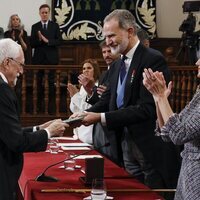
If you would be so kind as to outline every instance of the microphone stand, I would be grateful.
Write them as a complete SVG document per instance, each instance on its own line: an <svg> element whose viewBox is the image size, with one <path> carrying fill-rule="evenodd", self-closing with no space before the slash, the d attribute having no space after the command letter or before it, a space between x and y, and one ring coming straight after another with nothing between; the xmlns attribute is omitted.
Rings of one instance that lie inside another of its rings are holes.
<svg viewBox="0 0 200 200"><path fill-rule="evenodd" d="M56 163L49 165L41 174L37 176L35 180L37 181L44 182L56 182L60 180L52 176L49 176L45 175L45 172L50 168L61 163L65 161L71 160L81 155L87 154L88 153L94 150L97 150L104 147L110 146L110 143L107 143L103 145L96 148L91 149L87 151L85 151L79 154L74 156L67 159L65 159Z"/></svg>

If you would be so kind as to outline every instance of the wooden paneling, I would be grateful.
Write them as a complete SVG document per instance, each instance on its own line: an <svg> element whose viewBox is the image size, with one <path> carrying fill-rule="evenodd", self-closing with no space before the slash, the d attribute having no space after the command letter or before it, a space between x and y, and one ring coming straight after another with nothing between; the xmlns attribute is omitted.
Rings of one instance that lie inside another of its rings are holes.
<svg viewBox="0 0 200 200"><path fill-rule="evenodd" d="M91 58L95 58L100 63L98 64L104 65L105 63L102 56L101 50L98 43L79 43L73 42L75 43L69 42L64 42L59 48L59 50L60 64L65 65L71 65L69 64L79 65L86 59Z"/></svg>
<svg viewBox="0 0 200 200"><path fill-rule="evenodd" d="M63 43L59 48L59 53L60 59L59 63L62 65L69 65L74 64L72 65L77 65L81 64L84 60L90 58L96 58L100 65L105 65L105 63L103 59L100 47L98 42L63 42ZM154 39L150 41L150 46L153 48L158 50L162 52L168 62L169 65L177 65L178 61L175 60L176 55L179 49L180 43L180 39L174 38L160 38L158 39Z"/></svg>

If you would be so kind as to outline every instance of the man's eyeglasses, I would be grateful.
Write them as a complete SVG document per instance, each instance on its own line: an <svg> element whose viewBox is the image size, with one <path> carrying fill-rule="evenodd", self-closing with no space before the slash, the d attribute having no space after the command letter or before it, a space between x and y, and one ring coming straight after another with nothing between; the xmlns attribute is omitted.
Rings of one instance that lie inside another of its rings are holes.
<svg viewBox="0 0 200 200"><path fill-rule="evenodd" d="M13 58L11 57L9 57L7 58L15 62L23 68L25 67L25 64L24 64L20 62L19 62Z"/></svg>

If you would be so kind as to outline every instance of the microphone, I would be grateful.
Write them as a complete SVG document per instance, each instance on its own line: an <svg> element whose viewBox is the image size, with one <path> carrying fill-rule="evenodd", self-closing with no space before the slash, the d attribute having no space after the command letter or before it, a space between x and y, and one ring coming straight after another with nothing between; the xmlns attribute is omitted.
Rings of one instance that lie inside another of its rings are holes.
<svg viewBox="0 0 200 200"><path fill-rule="evenodd" d="M85 151L79 154L69 158L63 160L56 163L50 165L46 168L45 169L41 174L37 176L35 180L37 181L44 182L57 182L58 180L57 178L50 176L46 176L45 173L48 169L65 161L71 160L81 155L87 154L94 150L98 150L104 147L106 147L110 146L110 143L105 143L105 144L98 147L96 147L87 151Z"/></svg>

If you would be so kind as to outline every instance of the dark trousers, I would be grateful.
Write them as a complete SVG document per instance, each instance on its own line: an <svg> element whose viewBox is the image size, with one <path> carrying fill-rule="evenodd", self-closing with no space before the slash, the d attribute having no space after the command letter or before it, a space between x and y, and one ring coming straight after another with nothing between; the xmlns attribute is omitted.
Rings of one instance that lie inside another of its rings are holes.
<svg viewBox="0 0 200 200"><path fill-rule="evenodd" d="M137 179L145 184L151 188L165 188L165 185L163 180L161 176L152 166L143 156L142 153L134 142L127 130L125 127L124 132L122 138L122 144L121 142L123 155L124 166L127 172L134 176Z"/></svg>
<svg viewBox="0 0 200 200"><path fill-rule="evenodd" d="M98 147L97 148L106 144L107 143L111 144L110 145L99 149L98 151L105 156L114 162L118 165L121 166L121 159L120 154L118 151L117 138L115 133L107 130L107 127L102 126L101 123L98 123L94 125L93 132L93 143L94 147Z"/></svg>

